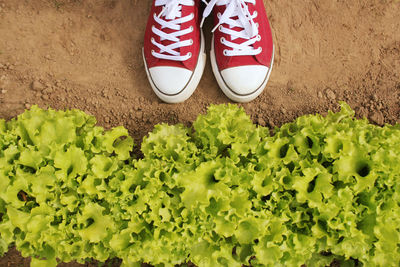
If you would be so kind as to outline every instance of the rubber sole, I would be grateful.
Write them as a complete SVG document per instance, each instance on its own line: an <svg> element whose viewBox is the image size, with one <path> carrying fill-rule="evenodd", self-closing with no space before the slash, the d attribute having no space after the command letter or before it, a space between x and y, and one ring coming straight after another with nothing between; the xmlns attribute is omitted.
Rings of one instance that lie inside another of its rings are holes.
<svg viewBox="0 0 400 267"><path fill-rule="evenodd" d="M258 97L263 91L265 88L267 84L273 67L274 59L274 50L271 61L271 65L266 76L264 81L263 84L252 93L247 95L241 95L237 94L232 90L229 87L225 82L219 70L216 60L214 50L214 36L212 39L212 45L210 53L211 63L213 72L216 78L218 84L221 89L226 96L230 99L235 102L242 103L246 103L251 101Z"/></svg>
<svg viewBox="0 0 400 267"><path fill-rule="evenodd" d="M185 87L178 94L172 95L165 94L156 87L152 79L148 69L144 54L144 47L142 50L142 54L143 58L148 79L153 90L156 95L164 102L173 104L177 103L181 103L188 99L192 95L196 89L198 85L203 74L206 62L205 43L203 32L201 30L201 44L197 64L193 73L189 81Z"/></svg>

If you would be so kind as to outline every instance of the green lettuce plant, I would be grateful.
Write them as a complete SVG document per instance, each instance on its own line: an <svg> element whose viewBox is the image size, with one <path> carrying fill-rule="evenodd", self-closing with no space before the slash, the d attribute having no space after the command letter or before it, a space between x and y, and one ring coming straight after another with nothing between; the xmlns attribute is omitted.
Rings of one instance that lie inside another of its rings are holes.
<svg viewBox="0 0 400 267"><path fill-rule="evenodd" d="M275 130L271 137L268 128L255 125L240 107L233 105L210 106L207 114L199 116L191 128L180 125L158 125L143 140L141 147L144 157L137 160L132 153L134 144L126 129L119 127L106 131L95 125L95 119L78 110L66 111L43 110L35 107L10 121L0 120L0 251L4 254L12 244L26 257L32 256L31 266L56 266L58 262L97 260L102 262L110 258L121 257L123 266L140 266L141 261L160 266L171 266L190 261L199 266L301 266L325 266L335 259L351 265L357 262L364 266L397 266L400 262L400 187L400 125L379 127L354 118L354 112L344 103L340 111L326 116L314 115L304 116Z"/></svg>

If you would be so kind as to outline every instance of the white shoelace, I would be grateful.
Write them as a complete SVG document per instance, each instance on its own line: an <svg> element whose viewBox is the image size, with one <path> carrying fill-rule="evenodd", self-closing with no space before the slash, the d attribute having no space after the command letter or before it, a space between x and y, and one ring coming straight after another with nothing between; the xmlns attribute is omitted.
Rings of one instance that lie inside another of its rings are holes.
<svg viewBox="0 0 400 267"><path fill-rule="evenodd" d="M161 30L153 26L152 28L152 32L160 37L160 41L168 40L173 43L166 45L159 43L153 38L151 40L152 43L160 49L160 52L152 51L152 56L162 59L177 61L184 61L192 57L192 53L189 52L185 55L181 55L181 53L176 50L182 47L194 45L192 39L182 41L178 38L193 31L193 27L181 30L181 24L188 22L195 18L193 13L182 18L182 6L194 6L194 0L156 0L155 6L163 6L163 10L159 15L155 14L153 15L156 22L161 25ZM165 27L174 31L169 33L162 31Z"/></svg>
<svg viewBox="0 0 400 267"><path fill-rule="evenodd" d="M248 9L247 3L255 4L256 0L211 0L208 4L205 0L201 0L208 6L204 9L202 24L203 24L205 18L209 16L215 5L219 6L223 5L227 6L225 11L222 15L219 13L217 14L219 21L213 30L213 32L218 28L223 33L230 35L232 41L238 38L246 39L247 40L239 44L229 41L224 38L221 38L220 42L231 49L225 49L223 53L226 56L253 55L257 55L262 52L262 48L255 49L253 46L257 41L261 40L261 36L258 33L258 25L253 21L258 15L256 11L251 15ZM231 29L235 27L239 27L243 29L242 31L236 31ZM230 28L223 27L222 24L227 24ZM232 18L237 17L237 20Z"/></svg>

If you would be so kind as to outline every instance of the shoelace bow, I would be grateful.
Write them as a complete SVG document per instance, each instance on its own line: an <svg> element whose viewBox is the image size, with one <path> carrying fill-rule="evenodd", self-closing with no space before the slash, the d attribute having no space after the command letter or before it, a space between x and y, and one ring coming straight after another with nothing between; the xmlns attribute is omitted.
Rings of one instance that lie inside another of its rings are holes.
<svg viewBox="0 0 400 267"><path fill-rule="evenodd" d="M213 33L218 27L221 32L230 36L232 41L238 38L246 39L247 40L239 44L229 41L224 38L221 38L220 42L232 50L224 50L224 56L255 55L260 54L263 48L254 49L253 45L262 38L258 33L258 26L254 21L258 14L255 12L251 15L247 5L248 3L255 4L255 0L211 0L208 4L205 0L201 0L207 5L204 11L201 26L207 16L208 17L215 5L225 5L227 6L223 14L218 14L219 22L214 28ZM237 27L244 29L241 31L236 31L231 29ZM223 27L222 24L227 24L230 28ZM238 19L232 19L236 17Z"/></svg>
<svg viewBox="0 0 400 267"><path fill-rule="evenodd" d="M172 42L170 45L164 45L158 42L152 37L151 42L160 49L160 52L152 51L152 56L162 59L178 61L184 61L188 59L193 55L190 52L185 55L181 55L177 50L182 47L193 45L193 39L181 41L179 37L187 34L193 31L193 27L181 30L181 24L191 21L194 17L193 13L182 18L182 5L189 6L194 6L194 0L156 0L155 6L163 6L163 9L159 15L154 14L154 20L161 25L161 31L154 26L152 28L152 32L160 37L160 41L168 40ZM165 28L173 30L171 33L167 33L162 30Z"/></svg>

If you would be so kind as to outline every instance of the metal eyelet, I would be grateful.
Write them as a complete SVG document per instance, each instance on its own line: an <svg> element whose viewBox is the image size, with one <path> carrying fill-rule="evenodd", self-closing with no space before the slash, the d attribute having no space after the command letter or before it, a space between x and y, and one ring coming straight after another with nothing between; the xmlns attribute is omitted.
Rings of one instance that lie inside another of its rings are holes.
<svg viewBox="0 0 400 267"><path fill-rule="evenodd" d="M193 32L194 31L194 27L192 26L190 26L190 31Z"/></svg>
<svg viewBox="0 0 400 267"><path fill-rule="evenodd" d="M220 40L221 44L225 44L224 43L226 39L223 37L221 37Z"/></svg>
<svg viewBox="0 0 400 267"><path fill-rule="evenodd" d="M193 39L190 39L190 45L193 45L194 41L193 43Z"/></svg>
<svg viewBox="0 0 400 267"><path fill-rule="evenodd" d="M261 39L261 35L257 35L257 39L255 40L260 41L261 41L262 37Z"/></svg>
<svg viewBox="0 0 400 267"><path fill-rule="evenodd" d="M187 54L189 60L192 56L192 53L190 52Z"/></svg>
<svg viewBox="0 0 400 267"><path fill-rule="evenodd" d="M256 23L256 27L259 28L259 23Z"/></svg>
<svg viewBox="0 0 400 267"><path fill-rule="evenodd" d="M219 18L221 17L221 13L219 11L217 14L218 19Z"/></svg>
<svg viewBox="0 0 400 267"><path fill-rule="evenodd" d="M228 56L227 53L228 52L225 48L223 51L223 55L226 56Z"/></svg>
<svg viewBox="0 0 400 267"><path fill-rule="evenodd" d="M155 51L153 50L151 50L152 55L156 54L155 53Z"/></svg>
<svg viewBox="0 0 400 267"><path fill-rule="evenodd" d="M255 10L252 16L254 16L255 19L258 15L258 12L256 11Z"/></svg>
<svg viewBox="0 0 400 267"><path fill-rule="evenodd" d="M155 40L152 36L151 41L154 42L155 42Z"/></svg>
<svg viewBox="0 0 400 267"><path fill-rule="evenodd" d="M263 51L262 47L259 47L258 51L259 49L259 53L261 53Z"/></svg>

